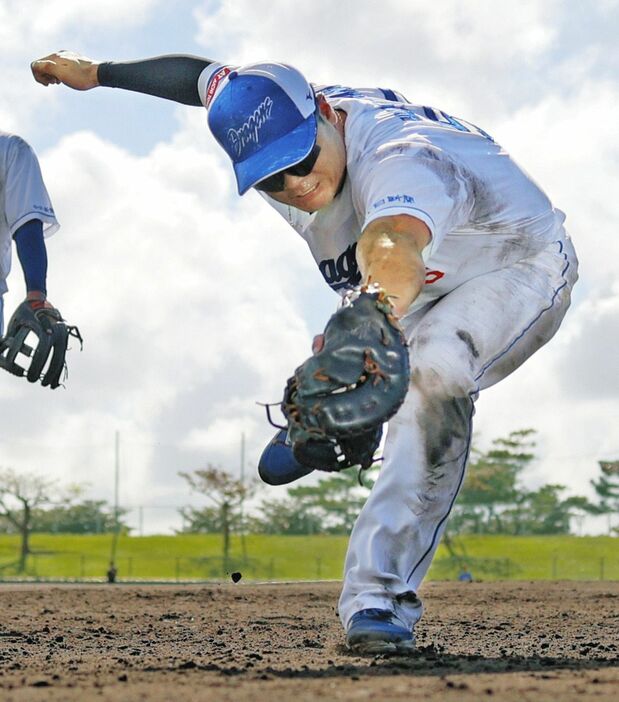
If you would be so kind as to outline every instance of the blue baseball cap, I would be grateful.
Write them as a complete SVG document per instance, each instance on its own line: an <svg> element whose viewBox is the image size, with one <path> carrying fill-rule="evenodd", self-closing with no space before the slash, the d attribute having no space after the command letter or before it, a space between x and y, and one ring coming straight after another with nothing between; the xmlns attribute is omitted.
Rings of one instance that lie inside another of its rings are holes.
<svg viewBox="0 0 619 702"><path fill-rule="evenodd" d="M213 76L217 79L216 89L208 102L208 124L213 134L232 161L240 196L264 178L301 162L310 153L316 141L317 129L315 93L309 83L297 69L281 63L256 63L225 72L226 68Z"/></svg>

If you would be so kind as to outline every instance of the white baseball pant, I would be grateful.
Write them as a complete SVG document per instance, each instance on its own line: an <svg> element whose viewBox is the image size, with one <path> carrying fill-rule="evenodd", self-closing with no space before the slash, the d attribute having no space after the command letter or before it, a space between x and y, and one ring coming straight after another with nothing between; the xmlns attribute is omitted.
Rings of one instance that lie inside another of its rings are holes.
<svg viewBox="0 0 619 702"><path fill-rule="evenodd" d="M402 621L412 627L422 615L422 605L414 595L429 568L463 479L471 441L474 403L482 389L492 386L515 370L555 334L569 306L572 286L577 280L577 257L567 235L532 257L470 280L427 307L402 320L410 347L411 385L404 404L389 424L380 475L353 528L346 557L343 589L339 603L339 614L345 628L354 613L367 607L393 610Z"/></svg>

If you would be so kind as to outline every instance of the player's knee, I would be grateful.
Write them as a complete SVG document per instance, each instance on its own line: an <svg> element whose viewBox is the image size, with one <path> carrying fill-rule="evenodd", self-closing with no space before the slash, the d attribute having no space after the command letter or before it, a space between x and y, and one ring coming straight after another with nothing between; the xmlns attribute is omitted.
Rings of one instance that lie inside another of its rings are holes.
<svg viewBox="0 0 619 702"><path fill-rule="evenodd" d="M410 342L411 371L411 382L426 396L433 396L441 398L458 397L465 397L475 390L476 351L472 340L468 339L464 341L456 336L447 334L435 335L426 332L422 329Z"/></svg>

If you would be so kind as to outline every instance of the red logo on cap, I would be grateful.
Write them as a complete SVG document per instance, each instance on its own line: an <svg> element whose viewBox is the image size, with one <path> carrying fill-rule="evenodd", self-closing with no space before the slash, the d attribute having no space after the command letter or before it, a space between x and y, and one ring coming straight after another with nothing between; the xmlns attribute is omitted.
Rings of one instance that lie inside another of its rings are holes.
<svg viewBox="0 0 619 702"><path fill-rule="evenodd" d="M226 66L221 68L218 72L214 74L209 83L206 95L205 106L208 108L210 104L217 89L219 82L224 78L230 73L232 69Z"/></svg>

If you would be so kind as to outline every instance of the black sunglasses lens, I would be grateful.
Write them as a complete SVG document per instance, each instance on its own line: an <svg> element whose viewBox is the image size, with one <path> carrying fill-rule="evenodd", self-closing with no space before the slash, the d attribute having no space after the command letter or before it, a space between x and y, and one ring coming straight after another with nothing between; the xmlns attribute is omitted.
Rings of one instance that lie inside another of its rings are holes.
<svg viewBox="0 0 619 702"><path fill-rule="evenodd" d="M290 174L298 176L306 176L310 174L315 165L321 150L319 145L315 144L311 152L299 163L286 170Z"/></svg>
<svg viewBox="0 0 619 702"><path fill-rule="evenodd" d="M265 192L276 192L284 190L284 172L278 172L258 182L254 187L258 190Z"/></svg>
<svg viewBox="0 0 619 702"><path fill-rule="evenodd" d="M279 192L284 190L285 184L285 174L288 173L295 176L306 176L310 174L314 167L321 151L321 147L316 143L311 151L300 163L272 175L258 182L254 187L258 190L265 192Z"/></svg>

